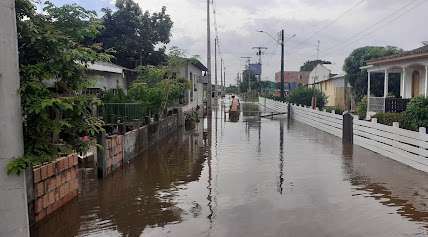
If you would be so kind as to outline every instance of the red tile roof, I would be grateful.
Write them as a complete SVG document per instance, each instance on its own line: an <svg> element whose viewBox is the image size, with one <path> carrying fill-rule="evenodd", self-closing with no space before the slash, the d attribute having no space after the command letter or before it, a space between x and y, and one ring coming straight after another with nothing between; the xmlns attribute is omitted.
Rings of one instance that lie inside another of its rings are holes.
<svg viewBox="0 0 428 237"><path fill-rule="evenodd" d="M413 50L407 51L401 52L403 53L387 56L378 58L367 61L368 64L376 64L381 63L385 61L399 60L401 59L408 58L414 56L416 57L422 55L428 54L428 45L426 45L419 48Z"/></svg>

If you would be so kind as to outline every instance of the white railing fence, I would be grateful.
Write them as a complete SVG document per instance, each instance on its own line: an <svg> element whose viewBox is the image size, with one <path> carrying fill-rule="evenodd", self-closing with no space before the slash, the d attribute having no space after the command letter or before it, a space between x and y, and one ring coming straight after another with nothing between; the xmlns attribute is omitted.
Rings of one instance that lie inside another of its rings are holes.
<svg viewBox="0 0 428 237"><path fill-rule="evenodd" d="M428 136L426 128L420 128L418 132L407 130L400 128L398 123L394 123L394 126L389 126L377 123L377 118L370 121L359 120L358 116L354 116L353 125L353 136L354 144L375 152L421 171L428 172ZM329 113L325 111L314 110L309 107L298 105L291 105L291 115L292 119L306 124L338 137L343 137L343 115L338 115L333 112ZM266 105L275 108L281 109L287 112L287 103L266 99ZM264 98L260 98L259 103L265 103Z"/></svg>

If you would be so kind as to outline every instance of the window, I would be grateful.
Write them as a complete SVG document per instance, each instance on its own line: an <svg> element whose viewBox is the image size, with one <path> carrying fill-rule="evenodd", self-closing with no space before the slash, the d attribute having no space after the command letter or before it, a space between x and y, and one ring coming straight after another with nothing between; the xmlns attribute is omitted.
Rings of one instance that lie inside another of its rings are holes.
<svg viewBox="0 0 428 237"><path fill-rule="evenodd" d="M193 74L194 73L190 72L190 80L192 87L190 90L190 100L193 101L194 93L193 94L194 81Z"/></svg>

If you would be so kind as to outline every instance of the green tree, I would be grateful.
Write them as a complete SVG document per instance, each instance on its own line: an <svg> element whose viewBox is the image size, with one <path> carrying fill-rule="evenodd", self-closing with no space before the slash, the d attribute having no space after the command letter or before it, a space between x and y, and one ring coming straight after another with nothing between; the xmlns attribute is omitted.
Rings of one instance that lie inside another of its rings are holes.
<svg viewBox="0 0 428 237"><path fill-rule="evenodd" d="M167 44L170 40L170 33L173 23L166 11L166 7L162 7L160 12L151 13L142 11L138 4L131 0L116 0L116 6L117 10L103 9L104 14L103 19L104 29L98 39L103 45L104 49L113 49L115 58L113 62L122 66L130 68L135 68L139 65L159 65L164 63L168 60L165 54L165 47L155 48L158 44Z"/></svg>
<svg viewBox="0 0 428 237"><path fill-rule="evenodd" d="M24 133L25 157L9 164L9 172L18 173L27 165L56 157L59 153L73 151L83 152L87 148L87 144L79 138L86 136L93 136L102 129L102 122L92 115L90 107L100 102L91 96L83 96L78 94L89 84L84 78L85 71L87 64L96 61L108 61L111 56L99 52L99 46L87 42L98 34L98 30L102 27L94 12L86 10L75 4L58 7L49 2L45 2L43 14L38 12L30 0L17 0L15 5L17 14L18 43L21 85L20 89L24 122ZM47 82L54 84L53 88L47 87Z"/></svg>
<svg viewBox="0 0 428 237"><path fill-rule="evenodd" d="M299 105L303 105L310 106L312 103L312 98L316 96L317 106L317 107L321 109L324 108L324 107L327 102L327 98L324 93L319 90L314 88L300 87L293 90L292 90L288 98L288 102L296 104Z"/></svg>
<svg viewBox="0 0 428 237"><path fill-rule="evenodd" d="M368 60L400 53L402 50L396 47L389 46L385 47L378 47L369 46L356 49L345 60L344 66L343 68L346 73L347 81L351 84L354 96L355 96L357 101L361 100L361 98L367 94L367 70L361 70L360 68L367 65ZM373 93L378 94L383 93L383 75L377 74L373 74L372 80L373 84ZM396 79L391 80L396 82ZM392 90L396 92L396 89Z"/></svg>
<svg viewBox="0 0 428 237"><path fill-rule="evenodd" d="M331 62L330 61L318 60L310 60L312 61L307 61L300 67L300 71L309 71L309 72L313 70L318 64L331 64Z"/></svg>

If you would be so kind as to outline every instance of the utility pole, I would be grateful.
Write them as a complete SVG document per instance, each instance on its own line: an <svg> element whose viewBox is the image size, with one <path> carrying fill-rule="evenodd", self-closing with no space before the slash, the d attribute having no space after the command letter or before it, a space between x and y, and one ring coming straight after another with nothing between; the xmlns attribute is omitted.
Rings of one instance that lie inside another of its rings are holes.
<svg viewBox="0 0 428 237"><path fill-rule="evenodd" d="M220 85L221 83L222 93L223 91L224 86L223 83L223 58L221 58L220 63L220 78L221 82Z"/></svg>
<svg viewBox="0 0 428 237"><path fill-rule="evenodd" d="M281 95L281 100L284 101L285 99L285 84L284 86L285 80L285 70L284 66L285 52L285 48L284 50L285 44L285 33L283 28L281 31L281 83L280 87Z"/></svg>
<svg viewBox="0 0 428 237"><path fill-rule="evenodd" d="M207 76L208 81L207 96L207 105L208 115L210 115L212 110L212 90L211 71L211 41L210 22L210 1L212 0L207 0L207 69L208 67Z"/></svg>
<svg viewBox="0 0 428 237"><path fill-rule="evenodd" d="M17 36L15 5L15 0L2 0L0 4L0 27L1 31L0 38L0 120L0 197L0 236L25 237L29 237L29 224L27 202L26 178L25 171L18 176L13 174L9 175L6 174L6 166L12 160L22 156L24 152L22 119L21 110L21 101L19 91L20 85Z"/></svg>
<svg viewBox="0 0 428 237"><path fill-rule="evenodd" d="M259 73L258 78L259 76L258 81L260 84L262 77L262 55L264 54L264 50L266 50L269 48L265 47L254 47L252 48L257 50L256 56L257 55L259 58L258 62L260 69L260 73L259 71L260 75ZM262 92L261 91L261 88L259 83L258 89L258 93Z"/></svg>
<svg viewBox="0 0 428 237"><path fill-rule="evenodd" d="M250 76L251 76L249 68L249 66L251 63L251 58L253 57L241 57L241 59L246 59L247 61L247 63L245 67L246 70L243 72L246 72L247 76L248 84L248 91L246 92L250 92L251 90L251 80ZM246 74L243 74L243 78L245 75Z"/></svg>
<svg viewBox="0 0 428 237"><path fill-rule="evenodd" d="M223 77L224 83L223 84L225 89L226 85L226 67L224 67L223 73L224 73Z"/></svg>
<svg viewBox="0 0 428 237"><path fill-rule="evenodd" d="M218 63L217 58L217 53L218 39L219 38L215 37L215 48L214 50L215 54L214 58L215 64L214 62L215 68L215 89L214 94L215 92L215 98L217 98L218 90L217 92L218 80L218 72L217 61Z"/></svg>
<svg viewBox="0 0 428 237"><path fill-rule="evenodd" d="M258 62L261 66L262 62L262 55L265 53L262 51L269 49L266 47L254 47L252 48L257 50L256 56L257 55L259 58Z"/></svg>

